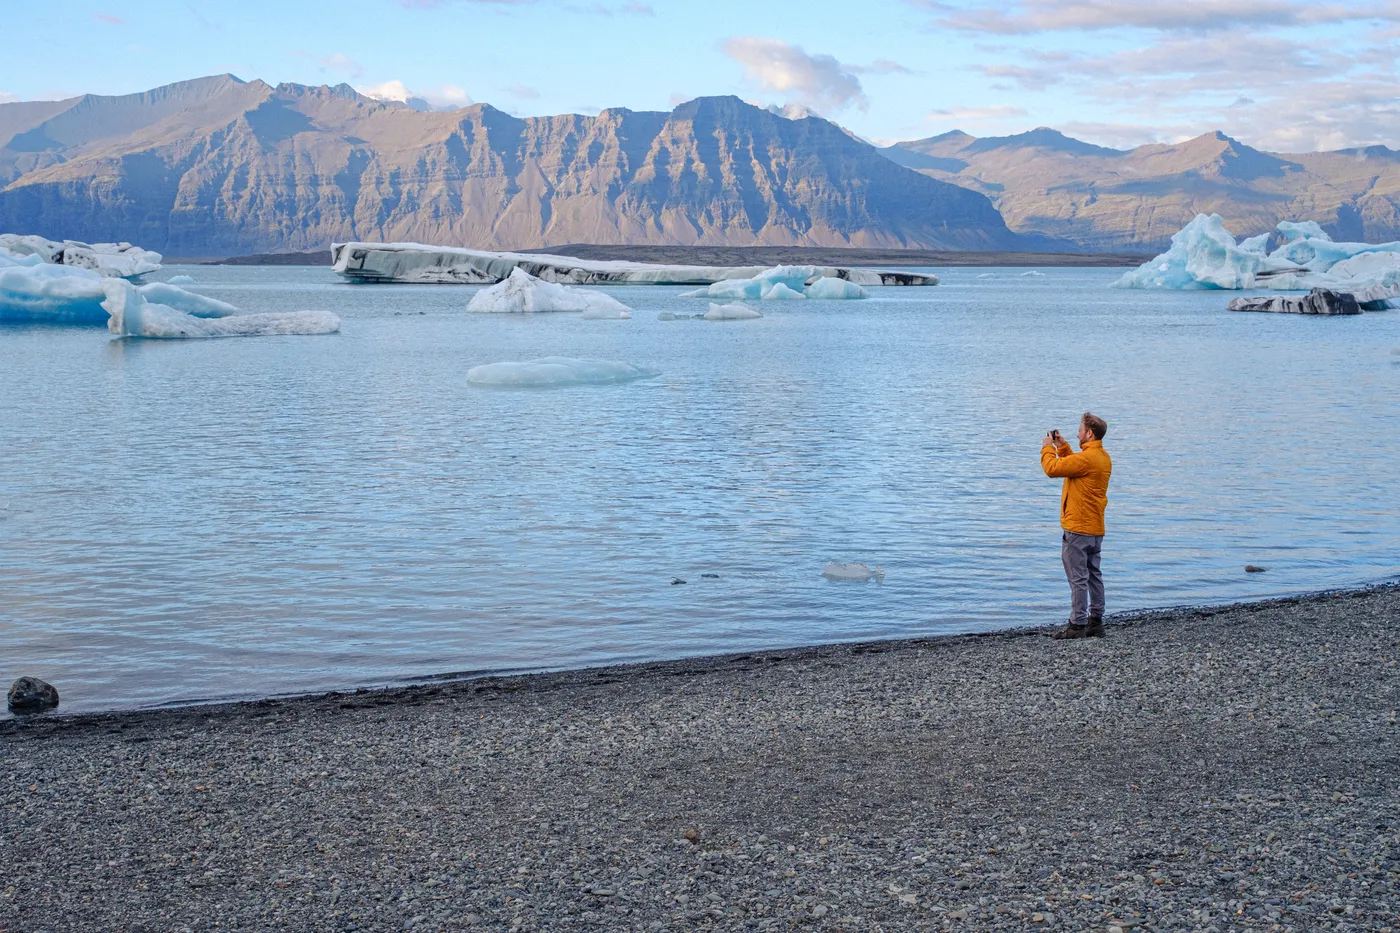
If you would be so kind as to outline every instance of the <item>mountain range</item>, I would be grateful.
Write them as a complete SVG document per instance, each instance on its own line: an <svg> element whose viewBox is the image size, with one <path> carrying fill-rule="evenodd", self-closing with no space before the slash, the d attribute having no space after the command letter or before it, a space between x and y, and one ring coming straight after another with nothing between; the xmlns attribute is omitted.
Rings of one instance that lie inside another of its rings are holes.
<svg viewBox="0 0 1400 933"><path fill-rule="evenodd" d="M174 84L141 94L0 105L0 228L58 238L131 241L167 253L189 256L324 248L332 240L392 240L491 248L530 248L566 243L647 243L1007 249L1035 248L1042 240L1013 234L985 195L902 167L831 122L815 117L791 120L731 97L699 98L665 113L608 109L596 115L517 118L483 103L441 113L365 97L348 86L271 85L224 75Z"/></svg>
<svg viewBox="0 0 1400 933"><path fill-rule="evenodd" d="M1131 250L1156 251L1198 213L1219 213L1232 233L1250 235L1270 230L1281 220L1315 220L1337 239L1375 243L1400 239L1400 153L1381 146L1299 154L1275 154L1254 149L1218 131L1173 144L1152 144L1125 151L1091 145L1044 127L1021 134L980 139L958 131L881 149L886 156L928 176L957 184L988 195L1013 230L1065 239L1093 251Z"/></svg>
<svg viewBox="0 0 1400 933"><path fill-rule="evenodd" d="M1120 150L1094 146L1045 127L1014 136L977 138L958 131L878 149L819 116L792 119L731 97L696 98L666 113L608 109L594 116L516 117L483 103L444 113L366 97L348 86L270 85L220 74L135 94L0 104L0 230L93 241L128 241L181 257L324 249L332 240L412 241L483 248L527 249L580 243L727 246L803 246L978 250L1157 251L1197 212L1218 212L1237 235L1264 232L1281 220L1316 220L1339 240L1400 240L1400 153L1381 147L1289 155L1258 151L1217 131L1176 144Z"/></svg>

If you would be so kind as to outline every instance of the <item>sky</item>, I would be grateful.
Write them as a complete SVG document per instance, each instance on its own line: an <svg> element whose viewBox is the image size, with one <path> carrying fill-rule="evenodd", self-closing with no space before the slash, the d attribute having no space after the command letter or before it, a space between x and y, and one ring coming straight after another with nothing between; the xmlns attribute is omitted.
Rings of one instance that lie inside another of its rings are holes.
<svg viewBox="0 0 1400 933"><path fill-rule="evenodd" d="M1296 152L1379 144L1400 148L1400 0L1003 0L746 0L605 0L595 3L554 0L239 0L66 0L58 30L53 15L7 17L4 60L0 62L0 102L138 92L193 77L228 72L246 80L351 85L366 93L448 107L484 102L521 116L593 112L608 107L663 111L695 96L732 94L759 104L807 108L880 145L961 129L976 136L1006 135L1046 125L1093 143L1123 148L1150 142L1173 142L1216 129L1271 151Z"/></svg>

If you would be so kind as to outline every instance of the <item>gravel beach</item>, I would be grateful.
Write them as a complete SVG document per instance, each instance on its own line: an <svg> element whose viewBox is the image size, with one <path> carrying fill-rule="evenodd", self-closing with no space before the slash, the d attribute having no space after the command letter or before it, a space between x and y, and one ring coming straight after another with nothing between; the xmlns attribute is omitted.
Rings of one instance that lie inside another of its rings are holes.
<svg viewBox="0 0 1400 933"><path fill-rule="evenodd" d="M676 930L1400 930L1400 589L1386 586L1301 598L1111 618L1105 640L1054 642L1041 631L817 648L251 703L1 723L0 931Z"/></svg>

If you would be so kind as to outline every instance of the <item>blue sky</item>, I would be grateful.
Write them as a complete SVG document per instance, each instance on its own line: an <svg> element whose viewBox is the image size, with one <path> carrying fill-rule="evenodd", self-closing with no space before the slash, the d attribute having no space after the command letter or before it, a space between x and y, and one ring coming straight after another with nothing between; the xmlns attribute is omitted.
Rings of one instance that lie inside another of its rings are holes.
<svg viewBox="0 0 1400 933"><path fill-rule="evenodd" d="M0 101L135 92L186 78L225 72L271 82L346 83L379 95L420 97L438 106L484 101L522 116L589 111L608 106L663 110L696 95L735 94L755 102L804 105L877 142L919 138L958 127L981 137L1048 125L1093 142L1122 147L1221 129L1259 147L1295 152L1376 143L1400 147L1396 62L1400 54L1400 3L1395 0L1031 0L871 0L867 2L730 0L605 0L596 4L550 0L339 0L335 3L185 0L70 0L61 6L62 31L48 14L8 17L5 61L0 64Z"/></svg>

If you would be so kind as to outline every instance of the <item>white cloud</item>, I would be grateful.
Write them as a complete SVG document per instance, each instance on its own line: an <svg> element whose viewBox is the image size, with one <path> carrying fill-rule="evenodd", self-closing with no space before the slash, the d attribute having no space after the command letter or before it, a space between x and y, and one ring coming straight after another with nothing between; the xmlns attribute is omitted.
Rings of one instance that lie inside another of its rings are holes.
<svg viewBox="0 0 1400 933"><path fill-rule="evenodd" d="M1242 26L1257 27L1297 26L1360 21L1400 22L1400 6L1386 0L1346 3L1314 2L1310 0L1023 0L1017 3L989 3L982 0L960 4L935 0L910 0L914 5L935 11L937 26L965 31L1008 35L1070 30L1099 30L1125 28L1202 32L1225 30Z"/></svg>
<svg viewBox="0 0 1400 933"><path fill-rule="evenodd" d="M862 110L867 109L868 103L859 80L852 71L832 56L823 54L810 55L800 47L775 38L752 36L740 36L727 39L721 44L722 52L742 66L746 80L766 90L781 93L800 103L823 107L829 110L841 110L853 105Z"/></svg>
<svg viewBox="0 0 1400 933"><path fill-rule="evenodd" d="M994 122L1027 117L1029 112L1022 107L1007 105L993 105L977 107L955 107L931 110L928 115L929 119L942 122L951 121L968 123L987 122Z"/></svg>
<svg viewBox="0 0 1400 933"><path fill-rule="evenodd" d="M7 103L17 102L21 99L19 96L9 92L0 92L0 104Z"/></svg>
<svg viewBox="0 0 1400 933"><path fill-rule="evenodd" d="M418 110L452 110L471 105L473 101L464 89L453 85L441 85L435 89L418 92L411 90L400 80L391 80L372 85L356 86L356 92L378 100L402 102Z"/></svg>

